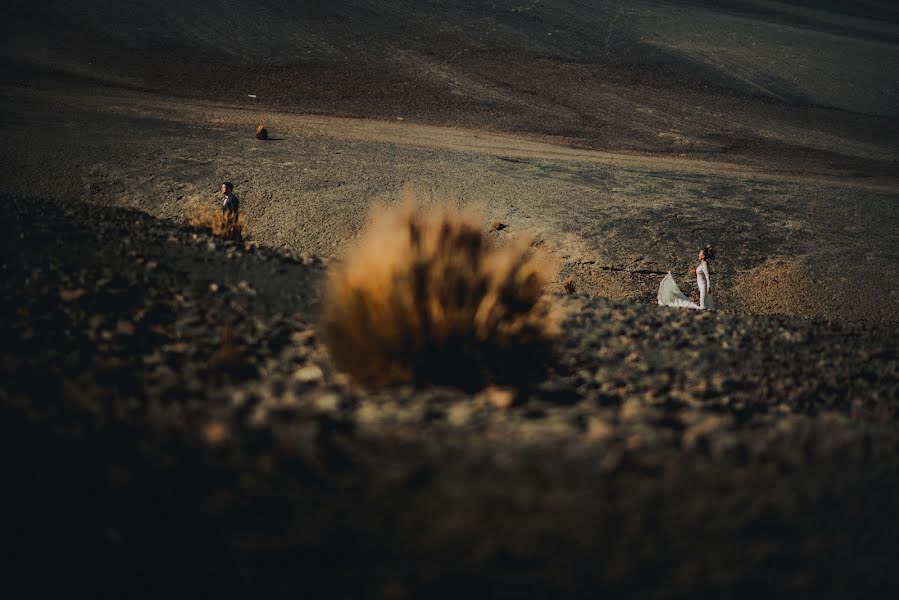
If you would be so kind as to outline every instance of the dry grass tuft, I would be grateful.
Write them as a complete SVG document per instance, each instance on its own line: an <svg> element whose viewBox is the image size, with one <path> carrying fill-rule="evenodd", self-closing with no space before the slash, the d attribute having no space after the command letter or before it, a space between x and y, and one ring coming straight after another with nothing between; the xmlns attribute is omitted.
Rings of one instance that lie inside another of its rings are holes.
<svg viewBox="0 0 899 600"><path fill-rule="evenodd" d="M574 278L571 276L567 276L563 283L564 290L567 294L571 295L576 293L576 286Z"/></svg>
<svg viewBox="0 0 899 600"><path fill-rule="evenodd" d="M829 275L803 256L780 257L774 256L754 268L742 272L734 279L736 283L733 288L734 299L748 312L756 314L767 314L800 316L806 318L831 318L836 314L844 313L845 309L840 302L840 295L831 290L825 290L819 282L829 280Z"/></svg>
<svg viewBox="0 0 899 600"><path fill-rule="evenodd" d="M550 355L550 345L559 328L562 312L543 295L545 285L554 277L555 267L546 259L529 248L529 239L495 247L481 232L479 219L446 209L422 216L409 204L404 209L384 212L372 217L359 242L329 275L323 315L323 335L337 366L362 383L378 386L410 382L448 384L474 390L489 382L522 383L523 377L539 375Z"/></svg>
<svg viewBox="0 0 899 600"><path fill-rule="evenodd" d="M261 123L256 127L255 134L255 138L259 140L268 140L268 132L263 123Z"/></svg>
<svg viewBox="0 0 899 600"><path fill-rule="evenodd" d="M243 214L230 212L223 212L219 209L199 206L193 210L190 220L191 225L208 231L219 238L241 242L245 240L247 236L246 220Z"/></svg>
<svg viewBox="0 0 899 600"><path fill-rule="evenodd" d="M491 231L500 231L506 228L508 226L497 219L492 222L491 227Z"/></svg>

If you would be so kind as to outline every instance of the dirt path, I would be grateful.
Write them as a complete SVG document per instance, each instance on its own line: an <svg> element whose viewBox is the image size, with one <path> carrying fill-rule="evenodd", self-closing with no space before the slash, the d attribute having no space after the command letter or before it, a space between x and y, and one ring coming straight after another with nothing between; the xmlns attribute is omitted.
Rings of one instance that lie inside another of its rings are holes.
<svg viewBox="0 0 899 600"><path fill-rule="evenodd" d="M467 153L500 158L571 162L628 169L756 180L832 186L899 194L899 179L888 176L881 177L841 175L838 169L828 169L825 164L812 172L802 172L778 162L775 155L767 165L745 165L674 155L621 152L573 147L568 139L530 134L512 135L494 131L406 122L401 118L394 121L290 113L261 108L256 109L205 101L133 94L110 96L75 96L67 93L56 98L60 102L108 113L166 120L186 124L207 123L251 130L260 122L278 125L273 141L283 141L277 136L325 136L349 142L364 142Z"/></svg>

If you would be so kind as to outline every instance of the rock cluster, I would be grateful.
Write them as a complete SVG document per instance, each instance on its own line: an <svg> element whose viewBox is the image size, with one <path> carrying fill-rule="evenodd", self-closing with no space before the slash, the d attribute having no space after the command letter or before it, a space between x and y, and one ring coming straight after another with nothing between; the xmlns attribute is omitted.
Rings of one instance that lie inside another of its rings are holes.
<svg viewBox="0 0 899 600"><path fill-rule="evenodd" d="M539 382L467 393L451 387L399 387L371 393L335 370L320 341L317 324L322 261L221 240L133 211L92 206L62 207L32 199L2 198L0 214L9 231L1 243L0 443L6 499L17 522L5 539L19 551L7 566L39 592L53 592L54 582L30 574L53 570L55 581L75 581L97 593L158 596L178 581L181 588L205 595L275 597L294 595L400 597L637 595L670 598L693 594L742 597L826 594L885 598L897 589L891 570L899 553L899 368L896 325L861 325L672 310L573 295L559 297L569 313L551 371Z"/></svg>

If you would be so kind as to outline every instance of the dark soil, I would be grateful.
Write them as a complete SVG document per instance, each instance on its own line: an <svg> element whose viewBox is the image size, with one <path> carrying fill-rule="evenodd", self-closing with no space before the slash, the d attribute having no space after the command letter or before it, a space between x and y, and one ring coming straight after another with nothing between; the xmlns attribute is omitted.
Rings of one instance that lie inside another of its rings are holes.
<svg viewBox="0 0 899 600"><path fill-rule="evenodd" d="M152 0L126 8L95 0L77 3L13 0L7 14L8 32L0 56L7 83L71 88L99 84L236 103L253 110L282 109L323 114L394 119L555 136L582 147L710 157L739 163L770 164L775 156L783 167L804 171L832 168L870 176L896 176L899 93L894 85L899 68L899 13L868 2L826 6L798 3L692 2L688 3L596 1L522 2L518 0L426 2L406 0L346 0L339 2L193 2L190 6Z"/></svg>
<svg viewBox="0 0 899 600"><path fill-rule="evenodd" d="M899 555L899 366L895 324L864 325L680 311L576 296L567 300L571 311L547 380L511 392L511 406L495 400L507 392L493 388L473 395L449 388L366 392L335 373L316 333L316 294L322 264L215 238L129 210L3 198L0 216L9 229L3 243L0 453L5 475L7 574L37 595L57 595L71 589L110 596L331 597L593 597L605 593L646 597L887 597L898 590L891 569Z"/></svg>

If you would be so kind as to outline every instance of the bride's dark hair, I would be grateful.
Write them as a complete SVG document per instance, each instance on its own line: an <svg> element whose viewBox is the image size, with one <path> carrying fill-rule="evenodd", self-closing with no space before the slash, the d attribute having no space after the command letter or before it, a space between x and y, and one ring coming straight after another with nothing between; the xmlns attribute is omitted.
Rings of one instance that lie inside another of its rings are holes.
<svg viewBox="0 0 899 600"><path fill-rule="evenodd" d="M703 252L706 260L709 261L714 258L714 252L711 244L707 244L702 248L702 252Z"/></svg>

